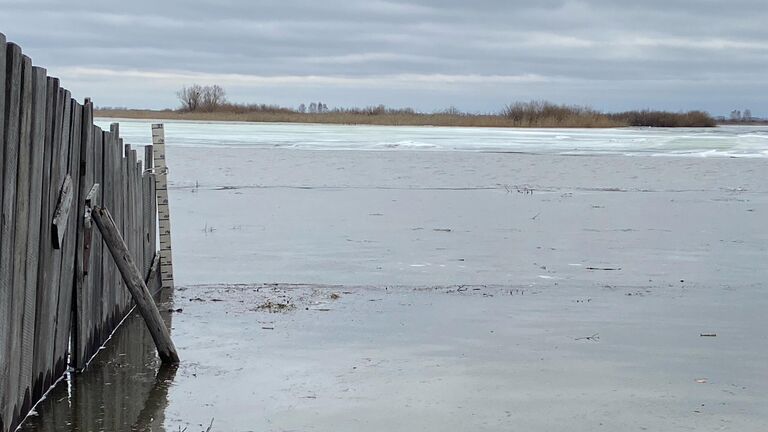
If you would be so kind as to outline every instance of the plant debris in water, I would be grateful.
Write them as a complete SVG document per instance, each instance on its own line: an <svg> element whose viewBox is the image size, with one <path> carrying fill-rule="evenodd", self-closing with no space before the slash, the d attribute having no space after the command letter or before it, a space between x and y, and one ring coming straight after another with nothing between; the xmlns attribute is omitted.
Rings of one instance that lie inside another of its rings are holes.
<svg viewBox="0 0 768 432"><path fill-rule="evenodd" d="M263 303L257 306L255 310L263 311L267 311L271 313L286 312L295 309L295 305L291 303L290 299L285 299L284 301L268 299Z"/></svg>

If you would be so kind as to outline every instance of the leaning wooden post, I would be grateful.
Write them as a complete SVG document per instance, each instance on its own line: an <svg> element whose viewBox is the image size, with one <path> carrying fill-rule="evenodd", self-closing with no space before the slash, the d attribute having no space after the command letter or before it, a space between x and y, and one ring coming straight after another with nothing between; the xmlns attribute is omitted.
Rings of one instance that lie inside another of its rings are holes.
<svg viewBox="0 0 768 432"><path fill-rule="evenodd" d="M163 321L151 295L131 255L125 242L119 232L112 217L106 208L95 206L91 211L91 216L102 235L103 239L109 250L120 272L125 283L132 295L141 314L145 321L157 348L162 363L179 363L179 358L169 332Z"/></svg>

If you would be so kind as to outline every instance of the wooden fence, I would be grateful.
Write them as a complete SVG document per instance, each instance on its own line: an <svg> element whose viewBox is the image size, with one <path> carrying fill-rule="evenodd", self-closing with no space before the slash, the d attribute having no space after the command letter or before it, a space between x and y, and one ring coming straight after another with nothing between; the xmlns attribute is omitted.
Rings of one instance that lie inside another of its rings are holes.
<svg viewBox="0 0 768 432"><path fill-rule="evenodd" d="M156 207L154 174L143 169L135 151L120 138L117 123L106 132L93 125L93 105L87 99L82 105L42 68L34 66L18 45L6 42L5 36L0 33L0 173L1 224L0 229L0 432L12 431L40 397L71 367L81 371L133 306L132 301L97 229L87 226L85 215L87 198L111 211L140 270L148 276L156 265Z"/></svg>

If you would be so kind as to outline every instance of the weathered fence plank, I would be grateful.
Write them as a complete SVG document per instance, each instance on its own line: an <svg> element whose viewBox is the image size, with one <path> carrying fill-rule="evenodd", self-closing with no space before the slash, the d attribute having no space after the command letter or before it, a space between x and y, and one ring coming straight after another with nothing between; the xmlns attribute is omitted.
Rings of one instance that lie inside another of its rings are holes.
<svg viewBox="0 0 768 432"><path fill-rule="evenodd" d="M73 287L71 282L64 281L66 274L65 264L73 252L73 248L68 246L68 239L74 236L65 236L65 247L61 249L61 253L55 255L54 266L55 277L52 281L54 288L58 290L58 302L55 331L53 356L50 360L53 381L65 371L71 324L71 298ZM59 162L60 166L60 175L62 179L68 174L72 177L73 187L76 191L80 180L70 172L71 134L73 111L73 100L69 91L65 89L63 97L63 109L60 133L60 142L61 150Z"/></svg>
<svg viewBox="0 0 768 432"><path fill-rule="evenodd" d="M146 249L148 253L147 259L151 268L154 259L155 259L156 243L155 239L156 235L155 224L156 217L155 196L154 192L155 178L153 172L153 146L148 144L145 148L144 160L145 168L145 174L147 185L147 189L144 196L145 226L145 234L147 242Z"/></svg>
<svg viewBox="0 0 768 432"><path fill-rule="evenodd" d="M127 192L124 201L124 213L125 219L124 230L122 235L128 249L132 256L135 256L134 238L133 234L134 228L133 206L132 201L134 193L133 188L133 179L134 181L132 155L133 151L130 144L126 144L124 147L124 155L125 153L124 165L126 189Z"/></svg>
<svg viewBox="0 0 768 432"><path fill-rule="evenodd" d="M86 233L82 217L78 216L78 230L76 250L77 264L76 263L75 292L74 342L74 367L78 370L83 369L92 355L92 350L90 338L91 331L90 312L91 299L90 278L87 272L91 267L91 253L92 243L91 239ZM81 194L86 195L92 186L92 146L95 127L92 124L92 105L90 101L86 101L80 125L81 132L80 141L80 150L78 158L83 169L79 172L80 182L78 189ZM84 214L85 210L84 203L78 203L78 214Z"/></svg>
<svg viewBox="0 0 768 432"><path fill-rule="evenodd" d="M35 399L41 397L49 385L50 377L46 376L49 369L48 359L52 354L53 347L51 341L57 298L50 294L49 283L54 251L52 245L50 225L50 221L53 215L52 196L55 192L55 188L51 186L52 161L55 156L54 135L56 111L58 103L59 87L59 79L47 78L46 89L46 104L44 140L43 177L41 195L41 236L38 250L39 262L38 273L37 294L39 299L36 309L35 345L34 349L35 355L33 366L33 374L35 381L33 387Z"/></svg>
<svg viewBox="0 0 768 432"><path fill-rule="evenodd" d="M116 194L115 173L115 152L116 146L115 135L111 132L105 132L103 157L104 177L102 187L104 191L112 191L109 193L101 194L101 205L114 207ZM102 280L103 294L106 304L103 317L103 322L106 330L111 331L114 325L113 318L114 313L113 308L116 301L116 292L120 288L116 276L116 269L108 255L102 252L102 265L104 269Z"/></svg>
<svg viewBox="0 0 768 432"><path fill-rule="evenodd" d="M32 100L31 115L29 175L30 179L29 202L29 225L26 255L25 282L26 302L24 312L24 344L22 350L22 374L25 378L22 389L24 396L24 404L21 411L26 413L33 403L39 398L34 389L35 376L34 365L37 303L40 301L37 295L37 287L39 264L39 244L43 227L41 223L44 151L45 143L46 95L47 86L45 69L33 67L32 76Z"/></svg>
<svg viewBox="0 0 768 432"><path fill-rule="evenodd" d="M41 245L42 250L41 255L46 260L43 272L44 279L39 287L49 301L44 312L46 319L45 339L39 341L44 351L40 353L40 357L36 356L36 362L43 373L41 384L41 392L45 392L55 380L54 369L55 362L57 325L59 313L59 283L61 267L61 250L53 248L52 238L50 233ZM52 127L50 132L51 148L49 183L50 187L48 198L49 213L45 215L46 225L50 226L57 199L57 192L66 175L65 169L67 156L62 137L64 118L69 115L69 92L59 87L57 79L55 102L49 123ZM51 229L45 229L49 234Z"/></svg>
<svg viewBox="0 0 768 432"><path fill-rule="evenodd" d="M3 329L9 339L2 354L2 392L4 396L0 410L2 414L2 422L14 427L14 411L16 407L18 380L18 357L14 348L18 349L18 338L17 333L20 329L20 310L24 306L13 288L14 242L16 215L16 195L19 148L22 59L21 49L16 45L8 43L6 49L7 62L6 93L6 111L4 131L4 161L2 182L3 196L0 224L0 292L5 293L5 300L8 304L6 314L0 318L4 322Z"/></svg>
<svg viewBox="0 0 768 432"><path fill-rule="evenodd" d="M143 223L143 202L142 195L143 191L142 182L143 163L138 159L138 152L133 150L133 159L135 162L133 167L134 173L134 196L132 201L134 205L134 218L136 250L136 257L139 271L143 278L146 276L146 267L144 258Z"/></svg>
<svg viewBox="0 0 768 432"><path fill-rule="evenodd" d="M81 182L80 170L82 165L81 160L81 138L82 106L73 99L70 100L71 108L71 119L69 123L69 139L67 165L67 170L73 181L73 188L74 204L71 211L71 215L67 222L67 229L65 234L62 252L62 268L59 283L60 287L59 314L57 325L56 355L54 359L55 363L54 376L59 376L65 372L67 365L67 356L73 318L73 310L74 284L77 249L78 227L82 217L80 209L81 198L79 186Z"/></svg>
<svg viewBox="0 0 768 432"><path fill-rule="evenodd" d="M0 292L0 432L5 431L5 416L2 408L6 405L5 400L7 395L5 389L9 371L3 365L5 362L5 353L10 342L8 330L9 323L6 318L9 316L10 302L10 292L2 289ZM5 127L6 83L6 39L4 34L0 33L0 209L1 209L4 195L3 186L3 177L5 153ZM0 244L2 241L2 235L0 232Z"/></svg>
<svg viewBox="0 0 768 432"><path fill-rule="evenodd" d="M97 230L93 230L92 254L93 272L91 276L96 293L95 299L95 306L97 310L94 317L94 334L95 344L100 346L102 341L107 338L104 318L105 310L110 307L104 295L105 288L102 282L103 265L102 252L102 240L101 235ZM94 135L95 142L93 154L94 158L93 162L94 166L94 186L103 184L103 156L104 132L99 128ZM101 205L103 195L99 193L91 200L91 206L96 205Z"/></svg>
<svg viewBox="0 0 768 432"><path fill-rule="evenodd" d="M31 139L32 119L33 77L31 59L23 55L22 66L22 82L18 164L16 194L16 218L14 256L14 304L19 305L16 337L19 341L12 344L12 354L18 359L16 364L12 361L12 367L16 365L18 379L15 390L17 397L14 417L26 411L30 396L28 390L31 379L31 352L26 348L34 342L34 320L35 294L27 291L27 250L32 221L30 213L30 195L32 180L30 173L32 153Z"/></svg>
<svg viewBox="0 0 768 432"><path fill-rule="evenodd" d="M130 199L129 177L128 166L128 161L130 150L130 145L125 144L121 137L119 141L122 153L121 164L121 188L121 202L122 226L118 226L121 234L125 239L130 229L130 217L128 200ZM130 301L125 293L127 288L121 277L121 286L125 288L121 290L121 310L127 308Z"/></svg>

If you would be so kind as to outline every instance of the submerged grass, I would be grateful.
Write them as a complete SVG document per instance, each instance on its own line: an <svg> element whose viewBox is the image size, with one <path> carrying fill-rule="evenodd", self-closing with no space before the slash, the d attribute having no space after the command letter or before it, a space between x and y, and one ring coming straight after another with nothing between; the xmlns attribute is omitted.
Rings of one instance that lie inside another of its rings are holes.
<svg viewBox="0 0 768 432"><path fill-rule="evenodd" d="M212 111L96 109L95 116L119 118L172 120L221 121L310 123L365 125L420 126L499 127L543 128L604 128L637 126L660 127L712 127L716 125L715 120L707 113L700 111L681 112L677 113L647 110L616 113L604 113L588 107L555 104L547 102L534 101L509 104L498 114L474 114L461 112L454 108L434 113L421 113L409 108L395 109L379 106L363 108L337 109L321 112L309 113L272 105L225 104Z"/></svg>

